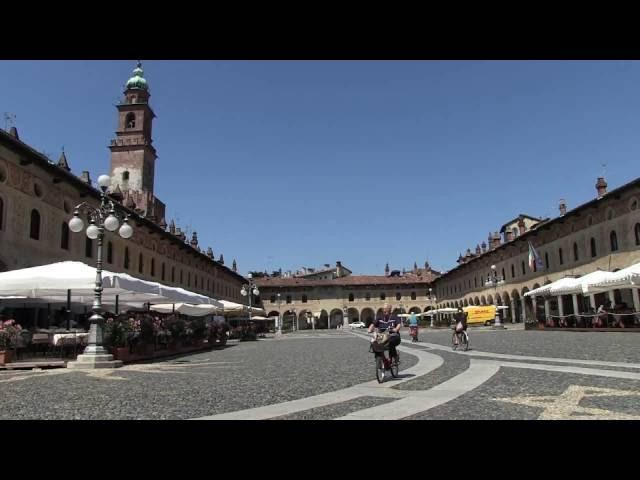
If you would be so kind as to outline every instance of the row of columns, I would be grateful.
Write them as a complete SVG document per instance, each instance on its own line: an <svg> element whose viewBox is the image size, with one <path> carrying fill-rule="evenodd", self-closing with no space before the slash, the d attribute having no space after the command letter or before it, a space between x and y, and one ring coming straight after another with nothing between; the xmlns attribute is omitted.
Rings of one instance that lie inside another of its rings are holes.
<svg viewBox="0 0 640 480"><path fill-rule="evenodd" d="M640 309L640 289L636 288L631 288L632 292L634 311L639 313ZM572 294L573 313L578 313L579 309L578 294ZM559 316L564 316L564 306L562 296L557 296L558 310ZM550 300L547 298L544 299L544 306L545 318L549 318L550 314ZM589 294L589 299L590 307L594 310L598 309L597 308L594 294ZM608 298L612 305L615 304L615 296L613 290L608 290ZM526 311L525 298L521 298L522 305L523 319L526 323ZM537 308L536 297L531 297L534 315L536 315ZM512 311L515 312L516 299L511 301L512 307ZM512 322L514 317L512 313Z"/></svg>

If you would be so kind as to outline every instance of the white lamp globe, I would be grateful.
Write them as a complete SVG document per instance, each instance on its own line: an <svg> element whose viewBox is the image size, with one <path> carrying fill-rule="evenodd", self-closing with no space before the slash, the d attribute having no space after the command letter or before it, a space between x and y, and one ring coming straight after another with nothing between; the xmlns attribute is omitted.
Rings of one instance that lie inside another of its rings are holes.
<svg viewBox="0 0 640 480"><path fill-rule="evenodd" d="M247 294L247 291L244 287L242 288L240 293L244 296L248 295Z"/></svg>
<svg viewBox="0 0 640 480"><path fill-rule="evenodd" d="M257 288L254 288L253 293L256 296L258 296L260 292L259 291Z"/></svg>
<svg viewBox="0 0 640 480"><path fill-rule="evenodd" d="M110 185L110 177L107 175L100 175L97 180L99 187L100 187L104 189L108 188Z"/></svg>
<svg viewBox="0 0 640 480"><path fill-rule="evenodd" d="M120 225L118 219L112 214L110 214L105 220L104 225L107 230L112 232L117 230Z"/></svg>
<svg viewBox="0 0 640 480"><path fill-rule="evenodd" d="M127 239L131 237L133 233L133 230L131 226L125 221L122 225L119 230L119 234L122 238Z"/></svg>
<svg viewBox="0 0 640 480"><path fill-rule="evenodd" d="M84 223L80 217L76 215L69 221L69 222L68 226L71 231L75 233L79 233L84 227Z"/></svg>
<svg viewBox="0 0 640 480"><path fill-rule="evenodd" d="M99 233L99 229L96 225L92 223L87 229L86 232L87 237L93 240L97 238L98 238Z"/></svg>

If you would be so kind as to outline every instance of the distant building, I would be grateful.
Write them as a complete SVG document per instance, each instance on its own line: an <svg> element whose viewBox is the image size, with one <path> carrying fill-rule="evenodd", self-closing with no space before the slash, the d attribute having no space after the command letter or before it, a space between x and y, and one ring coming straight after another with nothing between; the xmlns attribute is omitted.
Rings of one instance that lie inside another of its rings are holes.
<svg viewBox="0 0 640 480"><path fill-rule="evenodd" d="M499 233L489 234L488 244L477 245L474 253L469 248L465 255L459 255L457 267L441 275L433 284L439 307L451 307L494 304L507 306L506 317L508 321L530 321L543 320L550 315L567 315L586 311L590 307L595 308L608 300L613 304L625 303L640 312L638 289L622 289L595 295L566 295L550 299L524 297L524 293L567 276L581 276L599 269L613 271L623 268L640 261L640 177L608 193L605 178L599 177L596 183L596 198L569 211L563 198L559 203L559 216L552 219L543 219L522 214L502 226ZM529 267L529 242L543 260L543 268ZM492 265L496 266L495 275L505 283L493 286L485 286L488 278L493 278Z"/></svg>
<svg viewBox="0 0 640 480"><path fill-rule="evenodd" d="M268 315L281 317L293 328L304 329L317 328L322 329L333 328L360 320L367 325L382 314L382 307L386 302L392 305L395 313L422 312L433 307L432 292L428 291L438 273L430 268L427 261L424 269L415 268L411 272L403 274L399 271L390 271L387 265L384 275L352 275L352 271L338 261L333 268L327 265L319 269L306 268L296 275L286 276L265 276L254 279L259 286L261 303Z"/></svg>

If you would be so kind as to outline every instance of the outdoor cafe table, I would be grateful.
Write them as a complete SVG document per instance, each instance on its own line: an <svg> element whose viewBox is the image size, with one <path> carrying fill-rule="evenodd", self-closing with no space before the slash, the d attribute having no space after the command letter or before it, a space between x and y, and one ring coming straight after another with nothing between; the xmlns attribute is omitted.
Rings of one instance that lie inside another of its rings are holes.
<svg viewBox="0 0 640 480"><path fill-rule="evenodd" d="M54 334L52 340L53 346L59 346L63 344L74 344L86 345L88 341L89 333L69 333L65 334Z"/></svg>

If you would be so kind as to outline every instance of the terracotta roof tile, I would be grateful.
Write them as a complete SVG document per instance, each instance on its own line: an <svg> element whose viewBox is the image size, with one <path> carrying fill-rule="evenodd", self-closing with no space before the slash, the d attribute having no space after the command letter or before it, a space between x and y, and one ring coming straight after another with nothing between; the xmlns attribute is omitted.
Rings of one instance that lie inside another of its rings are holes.
<svg viewBox="0 0 640 480"><path fill-rule="evenodd" d="M433 275L421 276L407 274L400 277L395 277L375 275L354 275L333 279L310 279L295 277L290 277L286 278L280 277L262 277L253 279L257 285L261 287L321 286L347 286L370 285L384 285L427 284L431 283L437 277Z"/></svg>

